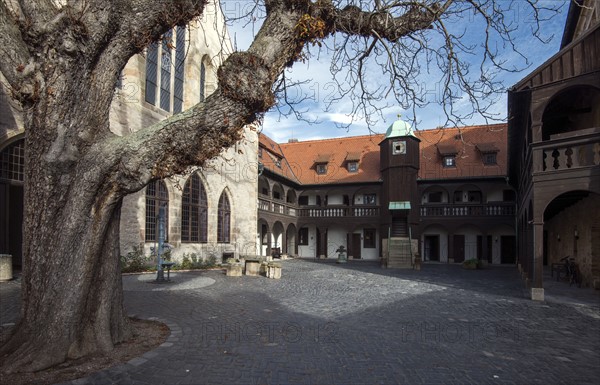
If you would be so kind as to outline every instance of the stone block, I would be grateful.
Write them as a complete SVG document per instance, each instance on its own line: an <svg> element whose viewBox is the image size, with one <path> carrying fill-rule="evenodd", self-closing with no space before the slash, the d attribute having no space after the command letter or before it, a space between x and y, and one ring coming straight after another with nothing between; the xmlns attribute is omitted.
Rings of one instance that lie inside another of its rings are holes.
<svg viewBox="0 0 600 385"><path fill-rule="evenodd" d="M226 275L232 277L241 277L243 268L241 264L232 264L227 266Z"/></svg>
<svg viewBox="0 0 600 385"><path fill-rule="evenodd" d="M0 254L0 281L8 281L13 279L12 260L12 255L8 254Z"/></svg>
<svg viewBox="0 0 600 385"><path fill-rule="evenodd" d="M267 271L267 277L273 279L280 279L281 277L281 269L283 269L279 266L268 266Z"/></svg>
<svg viewBox="0 0 600 385"><path fill-rule="evenodd" d="M542 288L531 288L531 299L537 301L544 301L544 289Z"/></svg>
<svg viewBox="0 0 600 385"><path fill-rule="evenodd" d="M259 276L260 274L260 270L261 262L259 261L255 261L247 260L246 263L246 272L245 274L249 276Z"/></svg>

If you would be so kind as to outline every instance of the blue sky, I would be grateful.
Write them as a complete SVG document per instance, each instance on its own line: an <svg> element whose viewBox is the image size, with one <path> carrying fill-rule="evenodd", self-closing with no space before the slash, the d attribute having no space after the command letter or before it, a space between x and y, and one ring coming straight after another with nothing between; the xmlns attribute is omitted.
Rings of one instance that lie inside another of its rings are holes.
<svg viewBox="0 0 600 385"><path fill-rule="evenodd" d="M370 132L365 120L355 115L350 115L352 109L350 98L344 98L328 105L337 88L332 81L332 76L330 72L331 54L323 50L303 63L298 61L288 72L289 78L306 83L289 90L289 95L303 95L308 98L295 107L305 111L304 117L318 122L311 124L299 120L294 116L281 116L275 108L267 113L264 120L263 132L278 142L286 142L291 138L306 140L347 136L366 135ZM501 73L496 77L508 89L558 51L568 8L568 0L549 0L545 3L560 7L560 12L550 20L541 24L540 36L549 41L546 45L532 36L531 29L535 26L528 9L513 5L505 15L515 28L516 48L526 55L527 63L509 48L503 48L500 39L492 40L492 45L497 46L502 59L506 60L506 64L525 69L517 73L507 72ZM431 129L444 124L446 120L439 102L439 88L436 78L438 74L434 71L418 79L419 87L430 105L417 110L418 129ZM377 105L390 107L383 109L383 118L379 118L377 124L371 127L372 132L384 132L391 123L396 120L398 115L411 116L412 112L403 110L393 98L389 97ZM475 20L455 19L449 26L459 33L465 33L465 43L475 45L481 44L482 30ZM230 34L239 50L247 49L259 25L237 23L229 27ZM507 98L504 92L493 100L491 110L500 119L505 119ZM226 16L240 13L248 2L238 2L224 1L222 6ZM475 115L463 121L467 124L486 124L484 117ZM369 68L369 82L378 82L377 73L379 67L374 66ZM465 98L456 102L458 108L471 102ZM469 60L475 60L480 57L480 53L475 53ZM347 128L338 126L349 122L353 124Z"/></svg>

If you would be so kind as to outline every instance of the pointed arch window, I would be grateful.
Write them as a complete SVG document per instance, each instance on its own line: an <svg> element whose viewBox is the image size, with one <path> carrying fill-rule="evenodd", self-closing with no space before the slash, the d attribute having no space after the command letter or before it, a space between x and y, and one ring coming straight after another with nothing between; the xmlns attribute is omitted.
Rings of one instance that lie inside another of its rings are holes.
<svg viewBox="0 0 600 385"><path fill-rule="evenodd" d="M183 96L185 77L185 56L186 30L185 26L180 26L175 29L167 31L161 38L159 42L154 42L147 47L146 56L146 64L145 101L160 108L165 111L177 113L181 111L183 107Z"/></svg>
<svg viewBox="0 0 600 385"><path fill-rule="evenodd" d="M182 214L181 237L182 242L207 243L207 231L208 207L206 193L204 186L198 174L194 173L187 181L184 187L182 199Z"/></svg>
<svg viewBox="0 0 600 385"><path fill-rule="evenodd" d="M156 42L149 45L147 49L146 56L146 71L145 94L145 101L153 105L157 104L156 103L157 88L158 74L157 70L158 56L158 45Z"/></svg>
<svg viewBox="0 0 600 385"><path fill-rule="evenodd" d="M173 106L173 112L177 113L182 111L183 103L184 76L185 54L185 26L181 26L176 28L176 38L175 61L174 93Z"/></svg>
<svg viewBox="0 0 600 385"><path fill-rule="evenodd" d="M20 182L24 182L24 175L25 153L24 140L18 140L18 141L10 145L0 153L0 179L3 179Z"/></svg>
<svg viewBox="0 0 600 385"><path fill-rule="evenodd" d="M223 192L219 200L218 209L218 232L217 241L220 243L230 243L230 224L231 212L229 200L225 192Z"/></svg>
<svg viewBox="0 0 600 385"><path fill-rule="evenodd" d="M206 67L203 61L202 61L200 65L200 85L199 83L200 102L204 102L205 98L206 74Z"/></svg>
<svg viewBox="0 0 600 385"><path fill-rule="evenodd" d="M166 241L168 238L168 231L169 227L168 225L169 199L167 187L163 181L159 180L148 183L146 190L146 210L145 233L145 241L147 242L158 241L157 235L158 233L158 216L160 207L165 206L165 227Z"/></svg>

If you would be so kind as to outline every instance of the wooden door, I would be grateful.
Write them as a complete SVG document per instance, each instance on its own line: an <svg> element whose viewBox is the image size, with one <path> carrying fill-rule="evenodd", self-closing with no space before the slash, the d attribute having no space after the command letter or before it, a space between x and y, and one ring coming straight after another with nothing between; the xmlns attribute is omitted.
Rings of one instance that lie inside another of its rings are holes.
<svg viewBox="0 0 600 385"><path fill-rule="evenodd" d="M501 264L515 264L516 260L516 240L515 236L500 236L501 246Z"/></svg>
<svg viewBox="0 0 600 385"><path fill-rule="evenodd" d="M360 259L362 258L361 253L362 248L361 241L361 234L352 233L352 254L354 259Z"/></svg>
<svg viewBox="0 0 600 385"><path fill-rule="evenodd" d="M424 240L425 242L424 248L425 256L424 260L429 261L439 261L439 235L426 235Z"/></svg>
<svg viewBox="0 0 600 385"><path fill-rule="evenodd" d="M453 254L454 262L457 263L462 262L464 261L465 251L465 236L463 235L454 235L454 247Z"/></svg>

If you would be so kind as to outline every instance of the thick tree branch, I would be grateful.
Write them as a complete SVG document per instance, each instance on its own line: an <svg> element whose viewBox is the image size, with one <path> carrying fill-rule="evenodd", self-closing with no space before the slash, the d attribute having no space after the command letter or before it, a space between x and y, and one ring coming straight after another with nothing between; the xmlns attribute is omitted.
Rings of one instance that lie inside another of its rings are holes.
<svg viewBox="0 0 600 385"><path fill-rule="evenodd" d="M14 16L13 12L9 9L4 1L0 1L0 54L3 58L0 61L0 70L10 84L14 88L19 88L19 74L24 71L30 57L28 49L22 38L21 33Z"/></svg>
<svg viewBox="0 0 600 385"><path fill-rule="evenodd" d="M265 112L275 104L272 87L284 68L303 47L304 42L297 38L295 27L301 14L279 9L272 10L248 51L231 55L218 70L219 87L214 94L192 108L145 129L121 138L111 137L91 154L91 158L104 157L111 153L112 166L116 171L109 182L125 193L138 190L152 180L182 172L191 165L201 166L240 139L242 127L254 121L258 115Z"/></svg>
<svg viewBox="0 0 600 385"><path fill-rule="evenodd" d="M373 12L365 11L355 6L347 6L343 9L339 9L335 7L322 7L319 11L324 19L329 21L329 23L332 27L331 33L339 32L354 35L382 38L392 42L396 42L401 38L417 31L431 28L434 22L438 20L447 10L453 2L453 0L446 0L439 3L433 3L430 7L425 3L416 3L412 6L403 14L396 16L387 11L379 11Z"/></svg>

